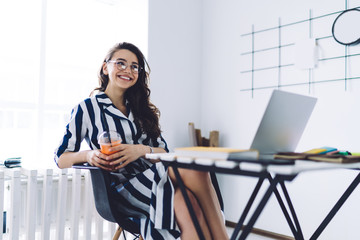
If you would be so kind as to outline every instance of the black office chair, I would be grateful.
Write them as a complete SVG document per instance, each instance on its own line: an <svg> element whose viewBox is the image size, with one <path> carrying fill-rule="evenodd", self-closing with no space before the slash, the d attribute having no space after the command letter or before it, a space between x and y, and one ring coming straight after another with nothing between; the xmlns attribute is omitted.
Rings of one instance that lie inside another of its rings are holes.
<svg viewBox="0 0 360 240"><path fill-rule="evenodd" d="M113 240L118 239L124 230L134 235L134 239L142 240L142 237L140 235L140 228L138 223L133 219L123 216L116 209L116 202L111 197L113 193L110 187L110 173L100 168L91 166L88 164L77 164L72 167L78 169L86 169L90 171L91 178L92 182L93 193L95 202L96 209L100 216L106 220L112 222L117 223L119 226L118 230L115 233Z"/></svg>
<svg viewBox="0 0 360 240"><path fill-rule="evenodd" d="M86 163L87 164L77 164L73 166L73 168L80 169L86 169L90 171L91 178L94 198L97 211L101 217L108 221L116 223L120 226L114 235L113 240L119 239L120 235L124 230L133 234L135 239L143 240L140 234L140 230L139 225L135 220L121 215L116 209L116 202L111 197L113 193L110 187L110 173L100 168L92 166ZM212 182L216 192L222 210L224 210L224 206L222 197L218 183L215 173L211 172L210 174Z"/></svg>

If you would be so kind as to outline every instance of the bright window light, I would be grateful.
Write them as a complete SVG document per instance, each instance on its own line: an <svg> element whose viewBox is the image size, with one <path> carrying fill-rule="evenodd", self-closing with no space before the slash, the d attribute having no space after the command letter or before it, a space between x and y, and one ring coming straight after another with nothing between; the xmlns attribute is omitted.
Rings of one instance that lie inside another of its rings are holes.
<svg viewBox="0 0 360 240"><path fill-rule="evenodd" d="M0 83L2 87L2 93L0 97L0 161L10 157L23 157L23 166L40 167L54 167L53 154L62 137L72 108L79 102L88 96L93 89L98 86L97 73L108 50L116 43L126 41L136 44L147 56L148 16L148 0L32 0L0 1L0 28L2 32L0 42Z"/></svg>

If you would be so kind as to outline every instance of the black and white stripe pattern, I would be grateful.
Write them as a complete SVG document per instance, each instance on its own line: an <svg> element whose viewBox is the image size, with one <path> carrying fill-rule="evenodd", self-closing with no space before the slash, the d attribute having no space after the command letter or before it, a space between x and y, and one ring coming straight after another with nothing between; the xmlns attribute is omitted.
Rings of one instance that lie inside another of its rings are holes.
<svg viewBox="0 0 360 240"><path fill-rule="evenodd" d="M161 162L153 164L146 160L140 158L116 172L112 173L114 190L118 193L116 197L119 201L119 209L122 213L140 220L140 227L142 236L146 239L180 239L180 232L176 224L173 207L174 190L171 182L167 174L167 169ZM168 151L167 145L165 141L162 137L158 138L157 142L153 142L135 126L133 115L129 109L128 118L113 105L111 101L105 93L101 92L100 93L79 103L72 111L71 117L59 147L55 151L55 163L64 152L74 152L79 151L82 140L86 140L91 149L99 149L100 147L97 141L98 136L106 129L106 123L109 129L116 131L121 134L122 143L131 144L143 144L155 147L161 147ZM102 110L106 120L102 121L101 114Z"/></svg>

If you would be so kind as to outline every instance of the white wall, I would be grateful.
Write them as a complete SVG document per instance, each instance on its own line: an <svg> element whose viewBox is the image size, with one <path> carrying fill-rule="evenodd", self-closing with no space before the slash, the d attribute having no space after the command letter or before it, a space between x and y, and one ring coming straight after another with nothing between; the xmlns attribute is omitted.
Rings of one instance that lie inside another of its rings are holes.
<svg viewBox="0 0 360 240"><path fill-rule="evenodd" d="M153 70L152 78L153 100L162 110L162 122L164 133L172 147L187 145L187 122L192 121L206 133L215 129L220 131L220 146L245 148L249 147L272 90L257 90L253 99L250 92L240 91L247 80L241 72L248 64L240 54L249 49L241 35L250 31L253 23L257 30L277 26L280 17L282 24L307 19L311 8L313 17L345 9L345 0L330 1L320 0L289 1L281 0L267 1L263 0L251 1L238 0L174 1L157 0L149 2L149 60ZM360 151L360 145L357 139L360 132L359 121L360 81L349 81L345 92L343 82L324 83L308 86L289 87L282 89L318 97L318 102L298 147L298 151L328 145L352 151ZM357 173L349 171L328 171L302 174L288 185L304 232L305 238L309 238L339 196ZM354 193L319 239L358 239L360 235L357 229L360 218L360 207L357 203L360 196L360 190L356 189ZM255 183L254 179L242 177L219 176L224 197L226 218L231 221L237 221ZM256 224L256 227L290 235L292 235L273 197ZM325 56L331 55L333 49L323 44L322 51ZM360 6L360 1L348 1L349 7ZM349 66L352 71L356 71L358 62L352 61ZM341 72L343 65L332 68L329 72ZM196 71L195 66L202 66L202 72ZM359 47L352 47L353 51L358 51ZM264 41L272 41L275 39L264 39ZM239 190L235 193L234 186Z"/></svg>
<svg viewBox="0 0 360 240"><path fill-rule="evenodd" d="M201 57L202 33L202 6L201 1L194 1L190 0L182 1L174 1L150 0L149 5L149 56L148 58L151 70L151 77L150 84L152 92L152 102L161 110L161 123L163 134L171 150L176 146L188 146L188 136L187 125L189 121L199 125L200 117L199 111L201 104L198 100L201 95L200 85L202 65Z"/></svg>

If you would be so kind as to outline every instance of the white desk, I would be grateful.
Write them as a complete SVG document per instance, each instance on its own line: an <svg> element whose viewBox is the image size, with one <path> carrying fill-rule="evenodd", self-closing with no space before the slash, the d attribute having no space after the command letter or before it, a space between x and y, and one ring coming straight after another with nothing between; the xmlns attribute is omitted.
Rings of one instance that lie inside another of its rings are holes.
<svg viewBox="0 0 360 240"><path fill-rule="evenodd" d="M333 169L347 169L360 170L360 163L349 163L345 164L318 162L300 160L296 160L294 165L269 164L261 163L257 161L249 162L218 161L210 159L177 158L172 152L166 154L147 154L145 158L152 159L159 159L167 165L173 167L175 173L178 179L179 183L183 184L182 180L178 172L177 168L188 168L203 171L212 171L218 173L255 177L258 177L258 182L254 189L233 233L231 239L245 239L250 232L269 199L272 193L274 193L291 230L295 238L302 240L304 239L300 224L285 185L285 181L292 181L299 173L311 171L317 171ZM310 238L312 240L317 239L360 182L360 172L352 182ZM265 179L269 180L270 184L267 189L242 232L239 238L237 238L244 223L244 221L257 195L262 184ZM285 202L279 193L277 187L279 184L285 197ZM200 239L203 239L201 229L197 229ZM191 215L192 207L189 201L188 207ZM194 225L198 225L196 217L193 217ZM183 193L185 199L187 198L185 189ZM288 204L289 212L286 208L284 202Z"/></svg>

